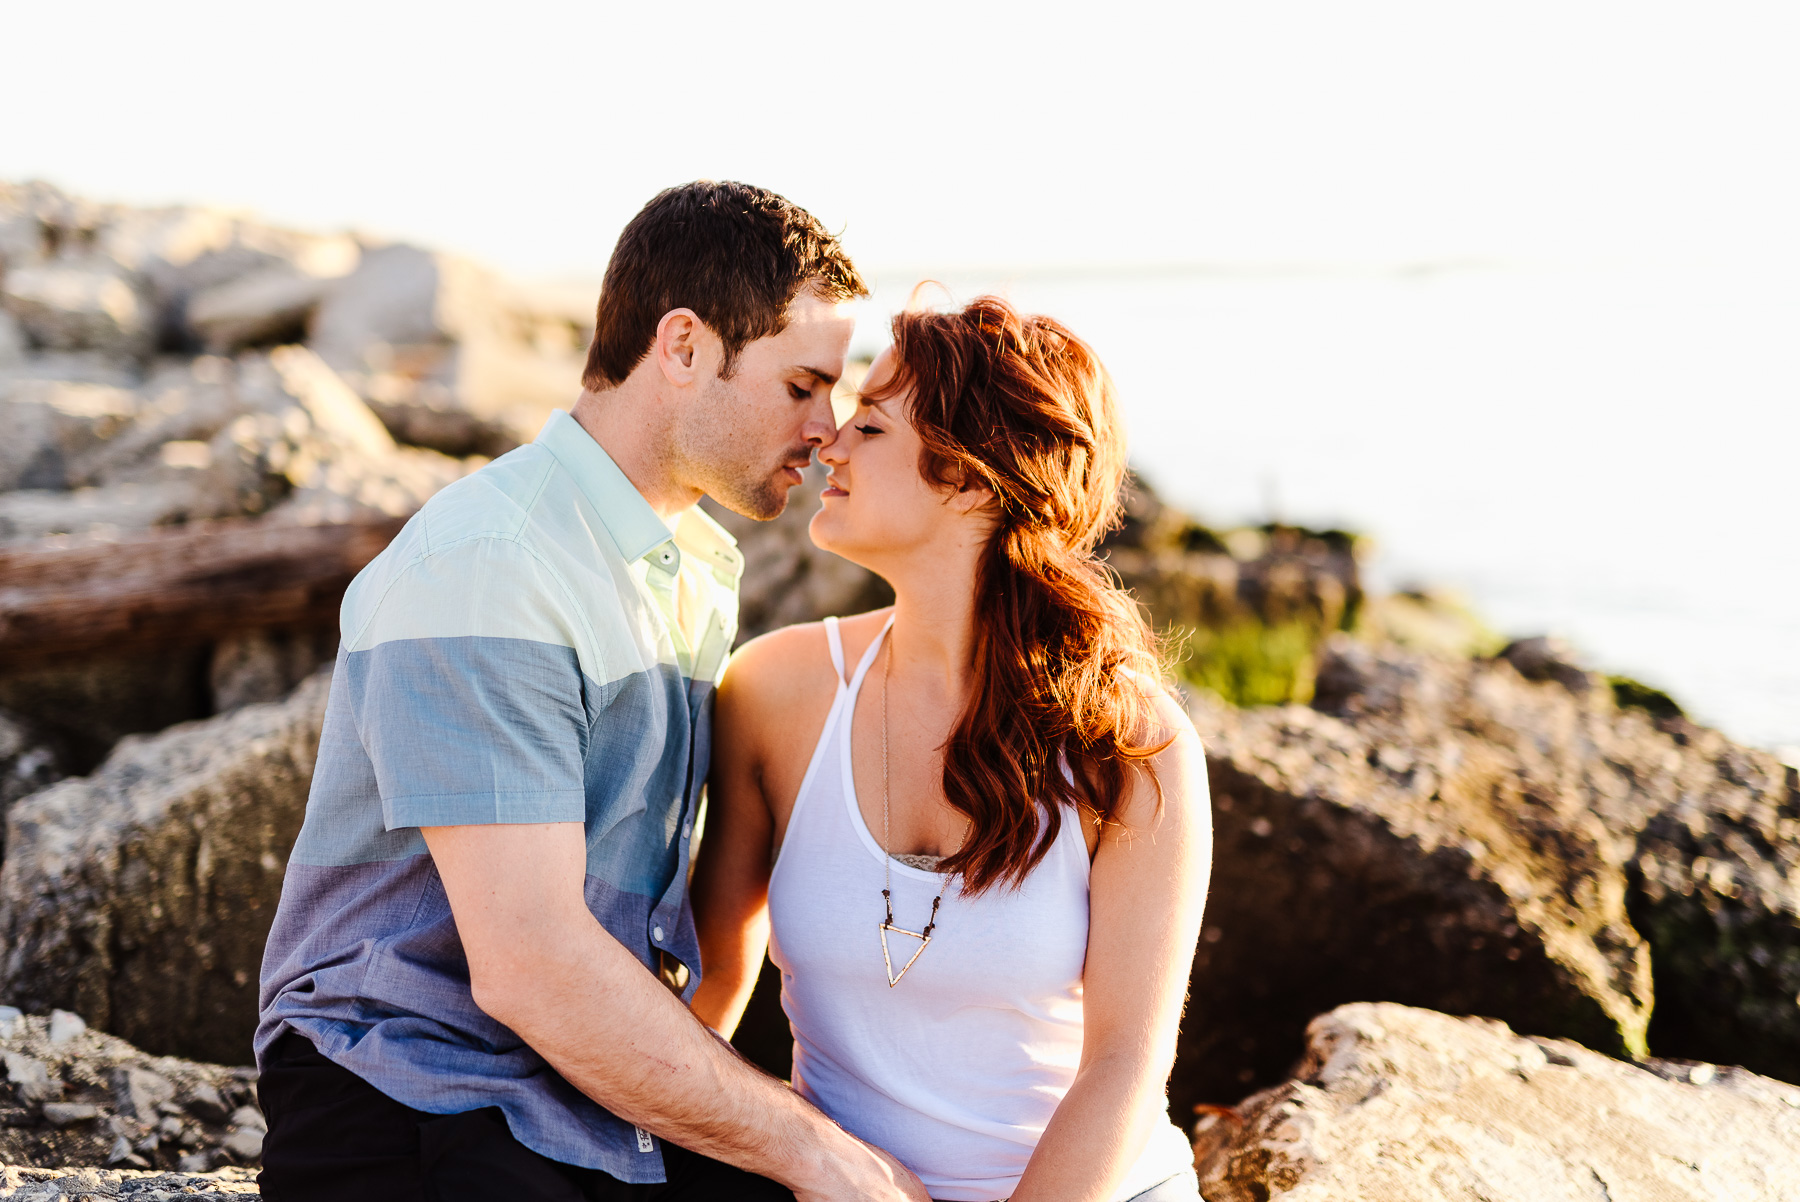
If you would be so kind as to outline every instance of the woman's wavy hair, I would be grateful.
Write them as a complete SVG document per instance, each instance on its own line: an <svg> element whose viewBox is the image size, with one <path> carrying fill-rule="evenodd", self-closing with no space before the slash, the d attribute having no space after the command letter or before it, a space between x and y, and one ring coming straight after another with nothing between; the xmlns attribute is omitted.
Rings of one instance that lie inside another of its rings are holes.
<svg viewBox="0 0 1800 1202"><path fill-rule="evenodd" d="M1113 382L1092 349L1055 320L1020 313L1004 300L989 295L951 314L911 309L893 318L895 373L872 400L912 392L909 418L923 441L920 469L926 480L949 492L982 485L993 491L996 526L977 568L973 692L945 747L944 788L949 801L971 821L967 843L941 867L961 874L964 891L978 894L997 883L1017 887L1051 847L1067 811L1113 822L1131 779L1140 771L1156 780L1148 760L1173 740L1159 737L1148 692L1159 673L1154 637L1139 608L1095 555L1100 538L1121 519L1126 447Z"/></svg>

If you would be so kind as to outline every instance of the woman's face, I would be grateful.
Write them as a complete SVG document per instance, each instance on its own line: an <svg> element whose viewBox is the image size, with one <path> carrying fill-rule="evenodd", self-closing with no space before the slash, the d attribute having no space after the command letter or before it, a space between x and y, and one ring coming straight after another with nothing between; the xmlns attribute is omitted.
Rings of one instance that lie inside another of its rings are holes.
<svg viewBox="0 0 1800 1202"><path fill-rule="evenodd" d="M820 510L812 518L809 532L818 546L878 572L896 562L964 542L971 537L985 538L988 521L978 511L989 495L984 488L963 493L947 492L926 480L919 470L922 442L908 418L913 394L909 388L872 403L867 397L883 395L894 374L895 362L891 348L877 356L863 384L857 407L832 444L818 453L829 472Z"/></svg>

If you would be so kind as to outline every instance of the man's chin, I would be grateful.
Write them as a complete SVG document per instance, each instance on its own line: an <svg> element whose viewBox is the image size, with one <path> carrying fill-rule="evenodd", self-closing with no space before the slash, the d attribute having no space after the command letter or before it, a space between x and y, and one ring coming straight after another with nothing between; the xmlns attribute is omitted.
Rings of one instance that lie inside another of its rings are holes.
<svg viewBox="0 0 1800 1202"><path fill-rule="evenodd" d="M739 515L758 521L770 521L782 515L787 506L792 486L784 482L771 481L759 489L733 490L730 494L718 493L711 494L714 500Z"/></svg>

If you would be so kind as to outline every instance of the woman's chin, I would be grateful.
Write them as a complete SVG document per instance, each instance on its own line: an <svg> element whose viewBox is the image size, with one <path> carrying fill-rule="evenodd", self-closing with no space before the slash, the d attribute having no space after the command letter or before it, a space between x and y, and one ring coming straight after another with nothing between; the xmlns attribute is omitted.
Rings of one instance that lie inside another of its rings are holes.
<svg viewBox="0 0 1800 1202"><path fill-rule="evenodd" d="M844 529L845 522L841 513L834 513L828 508L823 508L815 512L809 523L809 536L816 547L864 567L868 566L858 552L859 542Z"/></svg>

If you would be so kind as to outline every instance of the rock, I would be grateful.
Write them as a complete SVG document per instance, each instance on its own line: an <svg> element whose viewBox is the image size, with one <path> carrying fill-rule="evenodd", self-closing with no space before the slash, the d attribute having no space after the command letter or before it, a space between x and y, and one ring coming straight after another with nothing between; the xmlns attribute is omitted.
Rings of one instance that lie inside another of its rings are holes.
<svg viewBox="0 0 1800 1202"><path fill-rule="evenodd" d="M175 646L47 667L0 672L0 704L22 733L24 750L14 762L14 773L26 768L18 783L20 797L65 776L92 772L125 734L148 732L207 715L212 711L207 686L208 648Z"/></svg>
<svg viewBox="0 0 1800 1202"><path fill-rule="evenodd" d="M1652 947L1657 999L1649 1033L1651 1048L1660 1054L1745 1066L1766 1075L1800 1083L1800 772L1769 754L1734 745L1718 733L1678 718L1658 721L1660 761L1637 761L1655 798L1652 813L1638 831L1628 873L1630 918Z"/></svg>
<svg viewBox="0 0 1800 1202"><path fill-rule="evenodd" d="M1542 682L1556 682L1573 693L1584 694L1596 686L1597 678L1578 664L1572 648L1561 640L1545 637L1535 637L1511 642L1500 652L1499 658L1506 660L1527 680Z"/></svg>
<svg viewBox="0 0 1800 1202"><path fill-rule="evenodd" d="M250 704L278 701L292 692L307 676L334 659L338 638L336 630L263 630L231 635L214 644L208 676L215 711L222 712Z"/></svg>
<svg viewBox="0 0 1800 1202"><path fill-rule="evenodd" d="M8 1079L19 1099L27 1103L39 1102L46 1098L55 1096L58 1087L50 1080L47 1067L43 1061L7 1050L3 1055Z"/></svg>
<svg viewBox="0 0 1800 1202"><path fill-rule="evenodd" d="M0 369L13 367L20 364L25 360L29 345L27 336L24 328L13 315L0 309Z"/></svg>
<svg viewBox="0 0 1800 1202"><path fill-rule="evenodd" d="M264 1142L264 1132L261 1128L250 1127L234 1130L227 1135L222 1146L241 1161L252 1162L260 1160Z"/></svg>
<svg viewBox="0 0 1800 1202"><path fill-rule="evenodd" d="M255 1107L245 1106L232 1113L229 1121L233 1126L252 1129L263 1132L267 1130L266 1121L260 1110Z"/></svg>
<svg viewBox="0 0 1800 1202"><path fill-rule="evenodd" d="M65 775L60 769L55 751L42 743L34 730L0 711L0 858L4 855L4 817L15 801L50 784ZM0 1028L4 1025L3 1011L10 1008L0 1007Z"/></svg>
<svg viewBox="0 0 1800 1202"><path fill-rule="evenodd" d="M119 1113L148 1123L156 1121L161 1106L172 1101L177 1087L166 1077L148 1068L130 1066L115 1072L114 1089Z"/></svg>
<svg viewBox="0 0 1800 1202"><path fill-rule="evenodd" d="M95 536L206 519L260 514L285 500L284 519L312 523L352 520L362 514L410 515L436 490L480 465L422 449L397 447L375 414L317 357L303 347L286 347L232 361L209 357L159 366L136 394L54 382L14 383L10 405L38 423L13 454L16 491L0 495L0 540L19 541L61 535Z"/></svg>
<svg viewBox="0 0 1800 1202"><path fill-rule="evenodd" d="M61 1009L54 1009L51 1013L49 1039L52 1044L62 1044L87 1032L87 1024L81 1016Z"/></svg>
<svg viewBox="0 0 1800 1202"><path fill-rule="evenodd" d="M1800 1089L1733 1069L1695 1075L1692 1067L1638 1066L1613 1060L1570 1042L1520 1037L1496 1021L1457 1018L1397 1005L1364 1003L1342 1006L1308 1025L1306 1053L1290 1081L1245 1100L1220 1135L1198 1147L1202 1191L1210 1202L1323 1202L1366 1197L1387 1202L1447 1202L1478 1198L1493 1202L1678 1202L1683 1199L1776 1202L1791 1198L1800 1173Z"/></svg>
<svg viewBox="0 0 1800 1202"><path fill-rule="evenodd" d="M234 1132L261 1129L261 1115L252 1107L254 1071L147 1055L124 1041L93 1030L61 1043L51 1042L49 1018L26 1017L1 1050L9 1061L30 1061L24 1075L41 1083L26 1099L16 1085L0 1087L0 1109L9 1093L27 1104L0 1125L0 1164L52 1167L106 1164L174 1168L186 1157L205 1157L207 1169L220 1164L255 1164L256 1157L245 1155L252 1141L240 1138L235 1152L225 1147ZM208 1099L215 1105L195 1104L195 1099Z"/></svg>
<svg viewBox="0 0 1800 1202"><path fill-rule="evenodd" d="M154 1050L236 1062L249 1060L262 948L279 894L285 860L302 819L330 676L322 672L280 704L250 705L226 715L123 741L93 776L62 782L13 806L0 887L0 993L28 1009L61 1006L80 1010L96 1025Z"/></svg>
<svg viewBox="0 0 1800 1202"><path fill-rule="evenodd" d="M236 1121L218 1090L208 1083L201 1082L193 1086L182 1102L183 1110L208 1123L224 1123L229 1120ZM256 1111L259 1120L261 1111ZM248 1111L253 1108L240 1108Z"/></svg>
<svg viewBox="0 0 1800 1202"><path fill-rule="evenodd" d="M135 1202L186 1202L190 1199L255 1197L260 1194L253 1172L233 1167L205 1173L156 1173L106 1169L37 1169L18 1166L0 1167L0 1202L97 1202L118 1199Z"/></svg>
<svg viewBox="0 0 1800 1202"><path fill-rule="evenodd" d="M189 298L186 313L188 323L211 353L229 353L250 345L301 341L310 315L330 289L330 282L283 266L260 271L214 286Z"/></svg>
<svg viewBox="0 0 1800 1202"><path fill-rule="evenodd" d="M278 400L261 404L262 412L239 420L228 431L242 452L251 455L265 470L282 475L294 489L279 515L282 520L315 524L350 521L367 514L410 515L439 489L483 465L483 458L456 459L423 448L399 447L377 417L319 357L304 347L286 347L241 363L241 387Z"/></svg>
<svg viewBox="0 0 1800 1202"><path fill-rule="evenodd" d="M1296 1053L1307 1015L1362 997L1496 1017L1532 1034L1568 1037L1609 1052L1700 1057L1698 1050L1734 1031L1733 1059L1767 1075L1794 1076L1800 978L1793 978L1800 892L1800 799L1785 768L1707 732L1684 745L1640 711L1615 708L1609 691L1524 680L1509 661L1456 661L1339 639L1329 645L1318 672L1315 706L1240 712L1199 699L1192 710L1208 749L1217 828L1214 881L1172 1093L1178 1113L1276 1079ZM1651 1024L1652 1003L1685 996L1700 999L1682 1024ZM1662 873L1670 888L1653 898L1646 865ZM1698 891L1717 874L1737 895ZM1664 948L1695 949L1687 963ZM1685 851L1654 841L1686 839Z"/></svg>
<svg viewBox="0 0 1800 1202"><path fill-rule="evenodd" d="M72 487L82 474L78 468L72 481L70 467L91 456L130 425L139 412L139 399L133 390L85 382L24 378L0 386L0 422L9 434L0 444L0 491L19 489L62 489Z"/></svg>
<svg viewBox="0 0 1800 1202"><path fill-rule="evenodd" d="M99 1107L91 1103L45 1103L41 1109L45 1121L56 1127L66 1127L76 1123L90 1121L98 1117L100 1113Z"/></svg>
<svg viewBox="0 0 1800 1202"><path fill-rule="evenodd" d="M0 266L10 274L58 267L71 262L130 281L146 314L145 339L176 350L197 347L201 337L186 321L191 299L250 276L275 272L308 279L331 280L353 270L361 251L355 241L342 235L315 235L275 229L238 215L188 206L148 209L87 203L43 184L0 185Z"/></svg>
<svg viewBox="0 0 1800 1202"><path fill-rule="evenodd" d="M0 301L14 316L34 343L55 350L93 350L122 359L142 357L154 349L157 313L142 283L113 263L96 258L76 261L63 260L8 270L0 281Z"/></svg>
<svg viewBox="0 0 1800 1202"><path fill-rule="evenodd" d="M1268 626L1295 624L1323 634L1347 626L1362 602L1357 538L1338 530L1316 531L1280 524L1217 533L1163 502L1145 482L1134 477L1126 483L1124 523L1102 542L1101 553L1123 582L1148 608L1158 628L1220 628L1251 620Z"/></svg>
<svg viewBox="0 0 1800 1202"><path fill-rule="evenodd" d="M23 1018L22 1012L14 1006L0 1006L0 1041L11 1040L19 1028Z"/></svg>
<svg viewBox="0 0 1800 1202"><path fill-rule="evenodd" d="M1300 1035L1311 1015L1347 1001L1371 997L1463 1013L1486 1012L1535 1033L1574 1036L1612 1051L1643 1050L1651 1000L1649 956L1625 914L1623 866L1627 855L1576 797L1512 777L1517 762L1441 712L1404 731L1366 718L1367 727L1300 706L1240 712L1199 697L1191 710L1206 746L1215 813L1214 877L1171 1096L1176 1113L1278 1080L1300 1051ZM1337 642L1318 673L1321 703L1339 703L1354 670L1358 699L1379 712L1415 716L1417 692L1431 692L1441 711L1453 701L1478 709L1467 665L1411 659L1417 680L1367 664L1361 646ZM1576 701L1556 688L1545 703L1572 711ZM1561 768L1579 772L1579 757L1564 747ZM1551 691L1524 683L1507 669L1516 689Z"/></svg>
<svg viewBox="0 0 1800 1202"><path fill-rule="evenodd" d="M554 407L567 407L577 394L590 316L570 310L565 298L531 294L503 283L467 261L401 244L367 250L356 271L332 288L313 315L309 344L368 400L398 437L455 455L500 453L536 434Z"/></svg>

